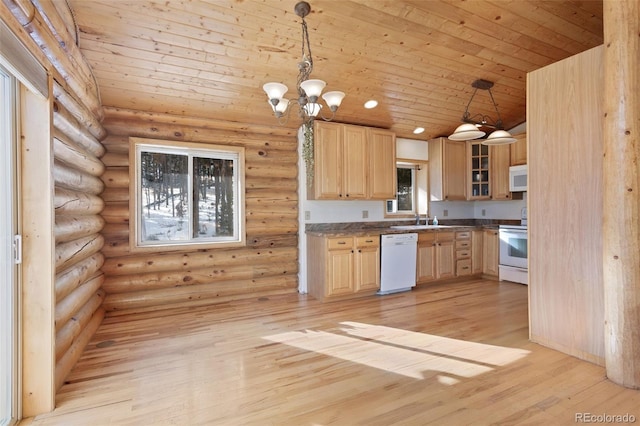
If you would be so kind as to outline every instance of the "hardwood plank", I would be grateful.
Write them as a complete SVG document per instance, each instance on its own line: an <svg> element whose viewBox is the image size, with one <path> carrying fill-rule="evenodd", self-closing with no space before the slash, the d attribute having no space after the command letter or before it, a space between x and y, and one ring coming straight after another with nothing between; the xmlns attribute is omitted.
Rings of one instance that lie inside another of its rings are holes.
<svg viewBox="0 0 640 426"><path fill-rule="evenodd" d="M527 341L527 286L505 282L473 279L464 282L440 284L399 294L323 303L304 295L294 294L129 315L107 317L58 394L56 411L27 420L30 425L86 424L300 424L434 425L451 424L574 424L576 413L602 413L640 416L640 392L617 386L605 379L603 368Z"/></svg>

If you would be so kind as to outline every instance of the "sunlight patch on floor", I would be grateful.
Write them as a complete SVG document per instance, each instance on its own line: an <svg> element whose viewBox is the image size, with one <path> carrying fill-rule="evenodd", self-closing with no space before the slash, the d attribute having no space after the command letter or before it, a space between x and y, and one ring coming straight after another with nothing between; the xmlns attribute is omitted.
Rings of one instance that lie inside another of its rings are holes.
<svg viewBox="0 0 640 426"><path fill-rule="evenodd" d="M509 364L525 357L529 351L460 340L388 327L354 322L342 322L340 330L343 334L312 330L286 332L264 337L264 339L379 369L417 379L435 376L436 380L442 384L451 385L458 383L460 378L469 378L492 371L495 367Z"/></svg>

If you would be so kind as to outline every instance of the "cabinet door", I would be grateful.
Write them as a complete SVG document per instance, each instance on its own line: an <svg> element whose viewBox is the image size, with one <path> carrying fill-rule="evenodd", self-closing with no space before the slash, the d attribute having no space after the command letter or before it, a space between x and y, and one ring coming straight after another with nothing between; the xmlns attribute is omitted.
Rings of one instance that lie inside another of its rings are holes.
<svg viewBox="0 0 640 426"><path fill-rule="evenodd" d="M392 199L396 198L396 171L395 134L389 131L378 129L368 129L369 157L369 182L368 195L370 199Z"/></svg>
<svg viewBox="0 0 640 426"><path fill-rule="evenodd" d="M466 142L462 141L452 141L448 139L444 141L443 166L443 178L444 200L465 200L467 192L466 189Z"/></svg>
<svg viewBox="0 0 640 426"><path fill-rule="evenodd" d="M437 268L438 278L443 279L454 277L456 273L455 248L453 239L448 241L438 241L436 251Z"/></svg>
<svg viewBox="0 0 640 426"><path fill-rule="evenodd" d="M467 145L467 155L468 161L467 165L468 175L468 200L475 200L490 199L491 195L491 191L490 182L494 179L490 169L490 164L492 160L489 146L481 144L481 142L469 142Z"/></svg>
<svg viewBox="0 0 640 426"><path fill-rule="evenodd" d="M355 266L356 270L355 277L355 291L378 290L380 285L380 259L379 244L374 245L366 245L357 247L355 255Z"/></svg>
<svg viewBox="0 0 640 426"><path fill-rule="evenodd" d="M482 257L483 247L483 237L484 231L478 230L472 231L471 241L472 247L471 251L472 255L471 260L471 268L472 274L481 274L483 271Z"/></svg>
<svg viewBox="0 0 640 426"><path fill-rule="evenodd" d="M343 160L342 145L342 125L335 123L329 123L316 121L314 127L314 179L308 194L309 199L342 199L342 182L343 178L342 173Z"/></svg>
<svg viewBox="0 0 640 426"><path fill-rule="evenodd" d="M497 230L485 230L483 237L483 274L498 277L499 252L499 238Z"/></svg>
<svg viewBox="0 0 640 426"><path fill-rule="evenodd" d="M526 133L522 133L514 136L517 140L516 142L510 145L510 164L511 166L527 164L527 138Z"/></svg>
<svg viewBox="0 0 640 426"><path fill-rule="evenodd" d="M328 251L327 289L327 296L343 295L353 293L354 289L354 255L352 245L347 249L336 249Z"/></svg>
<svg viewBox="0 0 640 426"><path fill-rule="evenodd" d="M369 158L368 151L368 143L366 139L367 129L363 127L343 125L343 162L344 166L342 170L343 179L342 186L342 196L347 199L363 199L367 197L367 175Z"/></svg>
<svg viewBox="0 0 640 426"><path fill-rule="evenodd" d="M506 200L511 199L511 193L509 189L509 176L510 154L510 145L496 145L490 147L491 167L491 198L494 200Z"/></svg>
<svg viewBox="0 0 640 426"><path fill-rule="evenodd" d="M432 281L437 279L436 270L436 247L435 242L424 242L418 244L417 259L417 282L419 283Z"/></svg>

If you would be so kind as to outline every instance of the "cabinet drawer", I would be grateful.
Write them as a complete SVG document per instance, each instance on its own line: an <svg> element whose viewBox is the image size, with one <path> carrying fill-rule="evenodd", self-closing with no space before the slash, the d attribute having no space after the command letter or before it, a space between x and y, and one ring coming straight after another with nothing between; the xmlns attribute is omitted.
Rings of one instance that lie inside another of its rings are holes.
<svg viewBox="0 0 640 426"><path fill-rule="evenodd" d="M334 238L328 238L327 245L329 250L342 249L348 249L352 248L353 244L353 238L349 237L339 237Z"/></svg>
<svg viewBox="0 0 640 426"><path fill-rule="evenodd" d="M359 247L375 247L379 246L379 236L363 236L361 237L356 237L356 246Z"/></svg>
<svg viewBox="0 0 640 426"><path fill-rule="evenodd" d="M471 231L458 231L460 232L456 232L456 240L470 239L471 237Z"/></svg>
<svg viewBox="0 0 640 426"><path fill-rule="evenodd" d="M471 250L467 249L462 249L464 250L457 250L456 253L456 259L466 259L471 257Z"/></svg>
<svg viewBox="0 0 640 426"><path fill-rule="evenodd" d="M456 263L456 275L458 276L471 275L472 271L471 266L471 259L464 259L462 260L458 260Z"/></svg>
<svg viewBox="0 0 640 426"><path fill-rule="evenodd" d="M432 245L435 241L438 234L435 232L420 232L418 235L418 243L422 245Z"/></svg>
<svg viewBox="0 0 640 426"><path fill-rule="evenodd" d="M452 241L456 240L455 239L455 232L438 232L437 234L437 238L439 242Z"/></svg>
<svg viewBox="0 0 640 426"><path fill-rule="evenodd" d="M456 241L456 242L455 246L457 250L464 249L470 249L471 247L471 241L469 240L464 240L460 241Z"/></svg>

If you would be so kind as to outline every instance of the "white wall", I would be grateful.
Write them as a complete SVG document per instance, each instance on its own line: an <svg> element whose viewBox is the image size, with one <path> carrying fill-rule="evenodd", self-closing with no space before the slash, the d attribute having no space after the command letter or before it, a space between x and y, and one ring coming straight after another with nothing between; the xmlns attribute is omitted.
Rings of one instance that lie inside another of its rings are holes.
<svg viewBox="0 0 640 426"><path fill-rule="evenodd" d="M506 219L513 220L520 219L522 208L526 207L526 192L522 200L496 201L453 201L431 202L431 210L430 217L437 216L439 220L444 219Z"/></svg>

